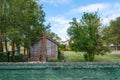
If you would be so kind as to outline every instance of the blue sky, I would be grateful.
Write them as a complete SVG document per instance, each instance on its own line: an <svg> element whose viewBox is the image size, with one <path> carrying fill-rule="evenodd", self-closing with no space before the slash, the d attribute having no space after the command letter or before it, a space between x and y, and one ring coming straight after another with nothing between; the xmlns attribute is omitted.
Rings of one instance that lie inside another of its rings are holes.
<svg viewBox="0 0 120 80"><path fill-rule="evenodd" d="M72 18L76 17L77 19L81 19L81 17L84 11L85 12L93 12L98 11L99 16L101 17L101 21L103 25L109 25L110 20L114 20L116 17L120 16L120 0L39 0L43 5L43 9L46 14L45 20L46 18L46 24L49 23L51 24L51 31L56 33L60 37L61 37L63 41L64 41L69 38L67 34L67 30L69 27L70 26L69 23L72 19Z"/></svg>

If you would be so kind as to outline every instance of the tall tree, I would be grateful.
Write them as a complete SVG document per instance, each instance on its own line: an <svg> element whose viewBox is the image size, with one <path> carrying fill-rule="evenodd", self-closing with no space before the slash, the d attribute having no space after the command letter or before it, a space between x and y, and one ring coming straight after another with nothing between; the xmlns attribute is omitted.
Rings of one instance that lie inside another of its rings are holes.
<svg viewBox="0 0 120 80"><path fill-rule="evenodd" d="M0 30L0 52L3 52L3 48L2 39L2 32Z"/></svg>
<svg viewBox="0 0 120 80"><path fill-rule="evenodd" d="M110 24L109 29L110 27L111 31L110 34L112 39L112 43L117 47L115 48L119 48L120 50L120 17L115 18L117 19L111 21Z"/></svg>
<svg viewBox="0 0 120 80"><path fill-rule="evenodd" d="M16 0L0 0L0 52L4 51L3 50L3 46L2 44L4 40L4 42L6 47L6 51L8 50L7 47L7 43L8 39L10 44L11 43L12 48L10 49L13 51L13 55L12 55L14 59L14 54L15 54L14 52L16 48L19 49L19 46L24 46L25 50L26 48L29 53L29 51L30 47L33 42L40 37L41 37L43 31L44 32L46 28L44 25L44 23L45 19L44 21L45 14L43 10L42 11L42 6L40 3L38 6L37 0L18 0L20 1Z"/></svg>
<svg viewBox="0 0 120 80"><path fill-rule="evenodd" d="M8 1L7 3L7 0L0 0L0 52L4 51L3 50L3 40L4 34L8 24L6 21L8 21L8 17L7 19L8 15L8 11L7 13L8 9L8 5L7 5L9 1L9 0Z"/></svg>
<svg viewBox="0 0 120 80"><path fill-rule="evenodd" d="M76 18L75 19L74 17L72 22L70 22L70 28L68 28L68 32L67 30L69 37L70 35L70 39L74 42L72 43L71 44L72 48L77 51L81 51L85 52L84 56L87 61L92 61L94 60L94 56L100 54L104 54L104 52L105 52L107 48L104 46L103 45L102 41L103 43L103 41L99 31L99 29L101 25L100 21L100 17L98 17L97 12L93 13L84 13L82 17L83 18L79 20L81 21L77 21Z"/></svg>
<svg viewBox="0 0 120 80"><path fill-rule="evenodd" d="M112 28L108 26L107 26L103 28L102 32L104 43L104 45L109 46L111 45L109 44L113 44L112 43L114 39L115 38L110 37L113 36L111 34Z"/></svg>
<svg viewBox="0 0 120 80"><path fill-rule="evenodd" d="M19 42L13 39L18 39L20 38L16 37L18 38L11 39L14 38L12 37L17 35L15 34L13 34L11 33L14 33L9 31L15 29L16 30L15 32L18 32L20 36L22 39L19 40L22 40L23 38L23 43L24 43L24 39L27 38L26 40L30 40L27 42L31 42L29 44L23 44L25 45L29 45L39 37L40 37L43 31L44 30L46 29L43 23L44 23L45 19L44 21L45 14L43 10L42 9L42 5L38 5L37 2L37 0L19 0L21 1L15 0L0 0L0 28L0 40L1 44L3 43L2 42L4 38L7 39L4 37L8 37L8 38L15 41L15 44L20 45L17 43ZM1 46L0 44L0 51L2 48L2 44ZM5 35L9 35L9 36L7 36ZM8 34L12 34L12 35L11 35ZM12 36L11 38L10 36L11 36Z"/></svg>

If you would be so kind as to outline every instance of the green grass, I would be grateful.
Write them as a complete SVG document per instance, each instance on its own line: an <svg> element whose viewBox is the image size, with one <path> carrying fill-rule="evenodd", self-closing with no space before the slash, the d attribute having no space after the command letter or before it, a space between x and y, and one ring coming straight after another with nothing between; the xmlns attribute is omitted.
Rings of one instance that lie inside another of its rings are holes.
<svg viewBox="0 0 120 80"><path fill-rule="evenodd" d="M64 51L64 55L66 60L66 62L85 62L85 60L83 56L84 53L80 52L77 52L77 53L73 51ZM108 53L104 55L96 55L95 58L94 62L120 62L120 54L112 54Z"/></svg>

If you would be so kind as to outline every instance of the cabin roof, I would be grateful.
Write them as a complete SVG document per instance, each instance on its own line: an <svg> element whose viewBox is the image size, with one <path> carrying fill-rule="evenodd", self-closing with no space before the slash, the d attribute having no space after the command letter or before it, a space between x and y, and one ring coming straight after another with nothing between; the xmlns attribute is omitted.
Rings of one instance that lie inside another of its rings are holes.
<svg viewBox="0 0 120 80"><path fill-rule="evenodd" d="M48 37L45 38L56 44L57 45L59 45L59 43L53 39ZM32 45L33 45L39 41L42 40L42 37L41 37L35 41Z"/></svg>

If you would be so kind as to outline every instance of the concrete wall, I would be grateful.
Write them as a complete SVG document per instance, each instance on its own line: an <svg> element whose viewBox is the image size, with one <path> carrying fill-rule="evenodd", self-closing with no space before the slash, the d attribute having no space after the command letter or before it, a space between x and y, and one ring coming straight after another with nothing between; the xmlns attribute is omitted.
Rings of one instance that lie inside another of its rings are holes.
<svg viewBox="0 0 120 80"><path fill-rule="evenodd" d="M120 63L0 63L0 80L120 80Z"/></svg>

